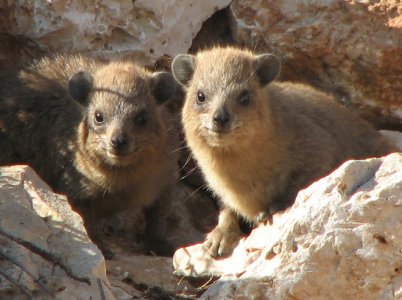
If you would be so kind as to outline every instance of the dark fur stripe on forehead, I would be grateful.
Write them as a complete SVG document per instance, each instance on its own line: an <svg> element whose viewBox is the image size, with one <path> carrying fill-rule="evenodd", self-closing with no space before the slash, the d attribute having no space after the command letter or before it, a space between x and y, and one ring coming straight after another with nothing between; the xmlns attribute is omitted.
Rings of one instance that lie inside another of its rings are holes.
<svg viewBox="0 0 402 300"><path fill-rule="evenodd" d="M125 93L117 90L120 90L118 89L108 88L98 87L94 87L93 92L93 94L100 93L101 97L108 98L118 98L120 102L121 101L132 101L142 95L147 97L148 91L146 87L146 83L139 85L137 85L128 91L130 92L129 93ZM118 87L120 86L115 86ZM140 100L139 98L138 101Z"/></svg>
<svg viewBox="0 0 402 300"><path fill-rule="evenodd" d="M118 93L122 95L138 95L145 92L147 87L147 80L149 79L150 75L148 71L131 63L123 62L113 62L103 68L99 69L94 76L94 82L95 88L102 89L102 87L109 87L110 91Z"/></svg>
<svg viewBox="0 0 402 300"><path fill-rule="evenodd" d="M122 120L133 117L137 113L154 105L150 89L151 74L147 71L131 63L123 62L114 62L97 71L94 75L94 87L92 93L90 107L91 114L95 110L99 110L105 114L106 119Z"/></svg>

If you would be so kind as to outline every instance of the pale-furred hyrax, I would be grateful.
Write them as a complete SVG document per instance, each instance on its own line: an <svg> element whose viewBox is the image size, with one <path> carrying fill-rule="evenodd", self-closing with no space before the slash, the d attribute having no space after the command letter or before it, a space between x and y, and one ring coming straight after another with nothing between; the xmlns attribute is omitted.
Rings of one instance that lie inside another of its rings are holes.
<svg viewBox="0 0 402 300"><path fill-rule="evenodd" d="M169 136L167 123L163 115L163 102L171 97L175 89L175 82L171 74L164 72L152 73L131 62L104 62L81 56L60 55L55 57L38 60L18 70L1 74L0 83L0 165L26 163L32 166L55 191L65 193L75 209L82 213L91 237L96 240L96 234L90 229L98 216L123 210L141 208L149 205L176 181L177 160L172 154L175 146Z"/></svg>
<svg viewBox="0 0 402 300"><path fill-rule="evenodd" d="M212 256L223 256L231 253L241 232L238 223L238 215L252 222L256 222L270 218L273 213L291 205L298 191L329 172L348 159L358 159L384 155L395 150L393 146L367 123L359 118L325 94L305 85L274 81L280 70L280 62L273 54L255 55L251 52L228 47L207 50L194 55L179 55L173 60L172 69L175 79L186 88L186 97L182 114L182 120L187 142L203 173L210 188L222 201L223 205L216 228L208 234L204 246Z"/></svg>

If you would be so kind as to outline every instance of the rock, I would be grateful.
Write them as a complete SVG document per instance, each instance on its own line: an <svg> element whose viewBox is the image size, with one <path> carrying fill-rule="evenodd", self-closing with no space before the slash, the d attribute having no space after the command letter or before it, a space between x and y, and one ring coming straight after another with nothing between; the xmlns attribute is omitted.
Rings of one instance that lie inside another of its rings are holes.
<svg viewBox="0 0 402 300"><path fill-rule="evenodd" d="M0 298L21 298L23 294L30 295L36 299L47 299L51 298L64 299L114 299L106 273L105 262L99 250L89 239L83 226L83 222L79 215L72 211L65 196L54 194L51 190L36 174L32 169L26 166L0 167Z"/></svg>
<svg viewBox="0 0 402 300"><path fill-rule="evenodd" d="M236 42L234 38L235 34L236 33L232 31L236 28L234 21L233 16L230 7L220 10L215 13L208 19L204 22L200 30L194 38L191 47L188 51L190 53L196 53L199 51L218 45L222 46L229 45L234 45Z"/></svg>
<svg viewBox="0 0 402 300"><path fill-rule="evenodd" d="M232 255L223 259L215 260L204 254L200 245L179 249L175 254L173 261L177 273L188 276L223 276L203 294L203 299L377 299L401 299L402 292L402 153L395 153L385 157L358 161L348 161L328 176L314 183L306 189L300 192L294 205L284 212L274 216L272 225L262 224L252 231L249 237L242 239Z"/></svg>
<svg viewBox="0 0 402 300"><path fill-rule="evenodd" d="M174 299L177 295L192 296L199 294L197 286L173 275L172 257L145 256L141 249L126 237L120 245L118 239L114 239L113 249L116 255L113 260L105 262L98 248L89 240L80 216L72 211L65 196L56 194L42 181L30 167L24 166L0 167L0 299L10 297L14 299L25 294L38 299L54 298L59 299L130 299L136 297L142 299ZM217 217L217 212L208 196L179 183L176 188L167 210L155 220L165 238L176 248L202 241L205 233L212 229Z"/></svg>
<svg viewBox="0 0 402 300"><path fill-rule="evenodd" d="M16 2L3 0L0 5L0 68L46 54L57 52L82 53L106 58L119 57L128 57L147 65L153 65L155 60L165 55L174 56L179 53L192 52L216 44L228 44L237 43L262 52L275 52L283 62L282 79L304 81L333 94L341 101L381 128L402 130L402 111L401 100L402 82L400 78L402 62L402 6L396 1L312 0L295 3L289 0L272 1L260 0L238 0L200 1L171 0L162 2L145 0L101 1L91 4L84 1L52 0L23 0Z"/></svg>
<svg viewBox="0 0 402 300"><path fill-rule="evenodd" d="M327 0L313 0L296 2L289 0L272 1L260 0L234 0L230 6L237 24L237 41L249 48L264 52L274 52L282 59L282 79L304 81L333 94L341 101L350 106L357 108L362 115L382 128L402 129L402 19L402 7L398 1L389 0L381 1Z"/></svg>
<svg viewBox="0 0 402 300"><path fill-rule="evenodd" d="M113 292L117 299L132 299L136 297L141 299L154 295L153 299L163 299L163 296L168 297L177 294L183 294L195 289L185 281L181 281L173 275L172 257L157 257L140 255L134 256L127 254L119 254L114 260L107 261L108 277L112 286Z"/></svg>
<svg viewBox="0 0 402 300"><path fill-rule="evenodd" d="M164 1L144 0L98 1L94 2L58 0L49 1L41 0L23 0L18 2L4 1L0 5L0 32L7 32L15 36L22 36L32 39L42 48L49 51L90 53L94 55L106 57L132 56L147 63L165 54L173 55L186 52L191 45L191 41L201 27L203 22L216 11L229 5L230 0L221 0L217 1L175 0Z"/></svg>

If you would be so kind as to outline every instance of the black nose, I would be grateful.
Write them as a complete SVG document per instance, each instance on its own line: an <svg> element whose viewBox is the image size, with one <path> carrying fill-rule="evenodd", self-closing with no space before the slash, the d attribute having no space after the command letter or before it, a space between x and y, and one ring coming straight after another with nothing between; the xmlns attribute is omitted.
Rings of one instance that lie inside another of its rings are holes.
<svg viewBox="0 0 402 300"><path fill-rule="evenodd" d="M127 143L127 141L123 134L117 134L115 135L113 135L110 142L111 142L112 147L118 150L119 149L123 148Z"/></svg>
<svg viewBox="0 0 402 300"><path fill-rule="evenodd" d="M230 115L228 111L224 108L221 108L215 112L213 116L213 120L216 125L223 126L227 123L228 123L230 119Z"/></svg>

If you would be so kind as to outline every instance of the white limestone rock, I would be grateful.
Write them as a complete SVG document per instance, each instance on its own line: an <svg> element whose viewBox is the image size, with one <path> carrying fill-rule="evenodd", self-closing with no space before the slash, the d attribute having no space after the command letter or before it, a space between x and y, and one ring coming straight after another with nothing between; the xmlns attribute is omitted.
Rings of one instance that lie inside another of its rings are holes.
<svg viewBox="0 0 402 300"><path fill-rule="evenodd" d="M188 276L220 276L222 277L203 294L204 299L402 299L402 153L396 153L385 157L358 161L348 161L330 175L316 182L306 189L300 192L294 205L283 213L274 215L273 224L261 225L252 231L249 237L242 239L232 255L224 259L215 260L205 255L200 245L179 249L174 256L174 265L177 273Z"/></svg>
<svg viewBox="0 0 402 300"><path fill-rule="evenodd" d="M216 11L229 5L229 0L206 1L188 0L168 0L164 1L142 0L75 1L65 0L22 0L15 3L10 1L0 4L0 13L4 21L0 23L0 28L4 26L3 31L15 35L25 36L36 42L45 49L66 52L86 52L105 57L113 57L127 55L134 55L147 62L166 54L173 56L179 53L185 53L191 45L192 40L200 29L203 22L207 19Z"/></svg>
<svg viewBox="0 0 402 300"><path fill-rule="evenodd" d="M0 167L0 299L19 299L24 295L30 295L36 299L104 299L114 299L106 274L105 262L101 253L98 249L89 239L83 226L83 222L80 216L72 211L65 196L54 194L51 190L36 174L30 167L24 166ZM50 258L38 254L33 247L37 247L42 252L54 257L71 271L70 275L58 264ZM20 239L29 243L34 246L25 246L20 244L16 238ZM20 288L16 287L12 281L17 282Z"/></svg>

